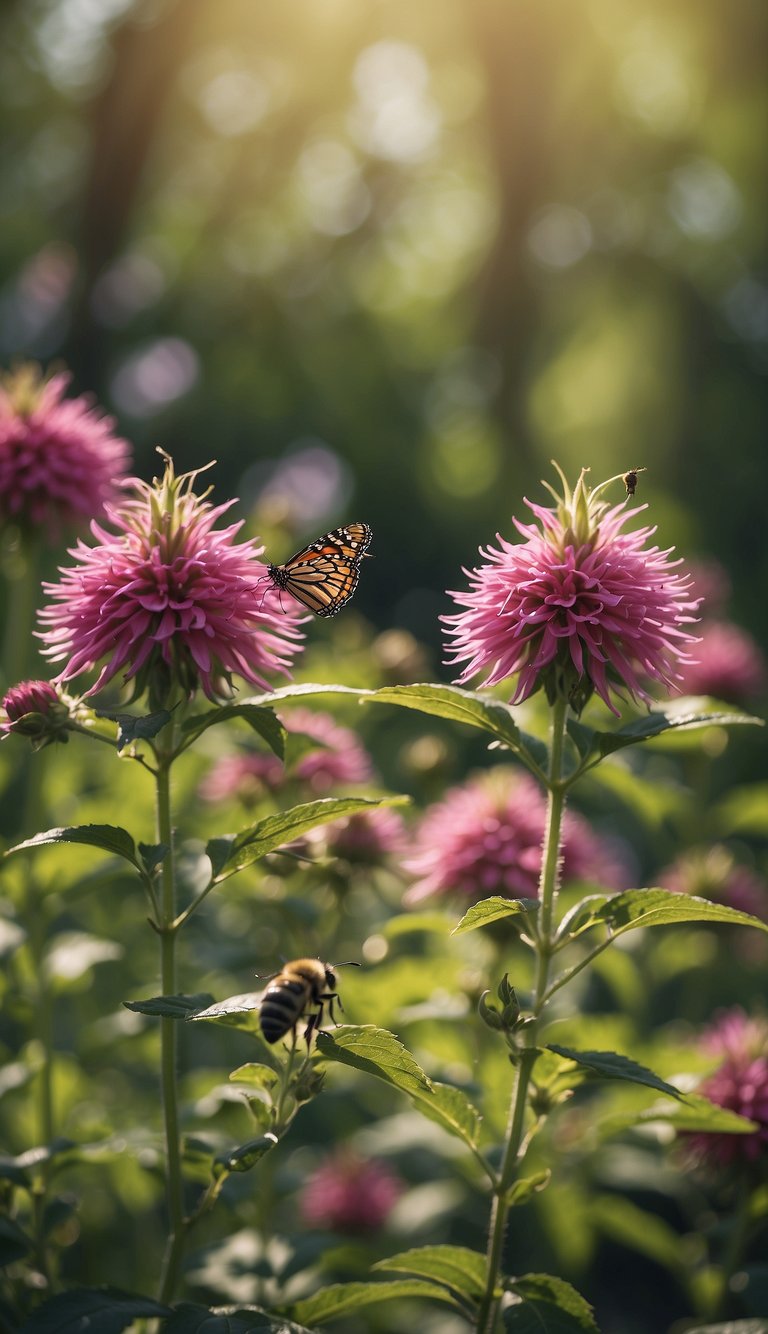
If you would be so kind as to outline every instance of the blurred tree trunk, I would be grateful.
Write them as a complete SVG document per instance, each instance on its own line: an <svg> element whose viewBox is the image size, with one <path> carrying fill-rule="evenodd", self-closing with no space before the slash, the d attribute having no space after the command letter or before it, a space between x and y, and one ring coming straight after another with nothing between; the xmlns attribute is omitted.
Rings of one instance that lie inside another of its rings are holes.
<svg viewBox="0 0 768 1334"><path fill-rule="evenodd" d="M526 254L526 238L533 213L540 206L550 174L552 90L556 80L560 43L553 40L557 30L550 4L517 0L468 0L467 14L479 61L485 73L488 119L488 146L497 186L498 229L477 283L476 342L497 359L501 374L495 407L509 448L504 461L502 483L519 486L521 475L539 471L526 417L526 395L531 352L538 328L538 304Z"/></svg>
<svg viewBox="0 0 768 1334"><path fill-rule="evenodd" d="M135 211L152 146L165 105L189 45L201 0L178 0L161 11L161 17L155 23L141 23L142 4L132 11L112 37L113 68L111 76L91 107L91 149L89 175L83 191L83 206L76 245L83 260L72 321L71 358L77 382L100 393L103 389L105 340L93 319L91 298L95 281L122 249Z"/></svg>

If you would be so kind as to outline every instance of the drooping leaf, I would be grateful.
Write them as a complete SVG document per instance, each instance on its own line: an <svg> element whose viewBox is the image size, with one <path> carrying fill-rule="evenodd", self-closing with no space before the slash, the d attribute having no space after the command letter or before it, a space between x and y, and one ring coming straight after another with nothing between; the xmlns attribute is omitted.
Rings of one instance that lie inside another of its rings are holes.
<svg viewBox="0 0 768 1334"><path fill-rule="evenodd" d="M163 1334L249 1334L261 1331L266 1334L313 1334L305 1326L297 1324L283 1316L272 1314L257 1306L245 1305L226 1307L207 1307L192 1303L180 1303L169 1320L162 1325Z"/></svg>
<svg viewBox="0 0 768 1334"><path fill-rule="evenodd" d="M464 915L451 934L455 935L470 931L510 916L518 916L524 913L538 911L540 905L537 899L510 899L500 896L492 896L473 905Z"/></svg>
<svg viewBox="0 0 768 1334"><path fill-rule="evenodd" d="M213 999L208 992L191 995L160 996L132 1002L123 1002L124 1007L132 1011L153 1017L160 1017L176 1019L186 1019L196 1014L201 1008L209 1003Z"/></svg>
<svg viewBox="0 0 768 1334"><path fill-rule="evenodd" d="M372 1025L357 1026L343 1025L330 1032L318 1032L316 1038L317 1048L325 1059L336 1061L373 1075L410 1095L427 1097L431 1090L431 1083L421 1068L397 1037L390 1032Z"/></svg>
<svg viewBox="0 0 768 1334"><path fill-rule="evenodd" d="M461 1089L442 1083L431 1082L431 1092L425 1095L412 1094L416 1106L421 1113L472 1148L477 1148L482 1118L480 1113Z"/></svg>
<svg viewBox="0 0 768 1334"><path fill-rule="evenodd" d="M539 772L547 767L547 748L540 740L520 731L515 721L512 708L489 694L468 691L456 686L426 683L381 688L366 698L365 703L380 703L397 705L468 725L487 733L497 742L517 755L530 767Z"/></svg>
<svg viewBox="0 0 768 1334"><path fill-rule="evenodd" d="M684 1095L646 1067L618 1053L599 1051L578 1051L555 1044L547 1044L547 1050L574 1062L600 1078L620 1080L643 1085L664 1093L679 1100L684 1100Z"/></svg>
<svg viewBox="0 0 768 1334"><path fill-rule="evenodd" d="M214 1161L214 1174L219 1177L222 1171L243 1173L250 1170L270 1151L277 1145L278 1141L276 1136L271 1131L267 1133L218 1155Z"/></svg>
<svg viewBox="0 0 768 1334"><path fill-rule="evenodd" d="M83 1288L57 1295L44 1303L27 1319L24 1326L25 1334L81 1334L85 1331L91 1331L95 1334L119 1334L137 1319L166 1317L172 1314L171 1308L145 1297L126 1293L116 1289L87 1289Z"/></svg>
<svg viewBox="0 0 768 1334"><path fill-rule="evenodd" d="M444 1284L460 1295L470 1300L482 1296L485 1288L486 1257L482 1254L460 1246L438 1245L415 1248L376 1262L373 1266L374 1270L408 1273Z"/></svg>
<svg viewBox="0 0 768 1334"><path fill-rule="evenodd" d="M340 1316L356 1312L368 1306L384 1301L400 1299L406 1297L419 1297L449 1304L455 1309L464 1310L448 1290L435 1284L417 1279L408 1279L386 1282L374 1283L358 1282L330 1285L311 1297L297 1303L293 1309L293 1316L302 1323L313 1325L320 1324Z"/></svg>
<svg viewBox="0 0 768 1334"><path fill-rule="evenodd" d="M132 836L122 827L102 824L54 828L37 834L8 849L6 856L17 852L46 845L64 843L93 846L123 858L137 869L142 869Z"/></svg>
<svg viewBox="0 0 768 1334"><path fill-rule="evenodd" d="M688 922L720 922L753 927L768 932L768 925L750 914L695 896L654 887L629 890L608 899L594 915L594 920L610 926L616 936L637 928Z"/></svg>
<svg viewBox="0 0 768 1334"><path fill-rule="evenodd" d="M118 724L117 750L121 751L128 745L136 741L149 740L156 736L171 719L171 713L165 709L141 716L137 716L124 712L109 712L101 710L96 710L96 716L106 718Z"/></svg>
<svg viewBox="0 0 768 1334"><path fill-rule="evenodd" d="M402 804L408 799L397 795L380 798L365 798L357 797L325 798L302 804L263 819L236 835L226 836L210 840L206 848L211 863L214 882L219 882L275 850L293 841L309 830L351 814L384 806Z"/></svg>
<svg viewBox="0 0 768 1334"><path fill-rule="evenodd" d="M697 729L714 726L726 727L736 725L764 725L761 719L733 710L714 711L710 713L693 710L676 711L674 705L667 710L656 710L612 732L596 731L573 719L569 719L567 725L568 732L582 760L598 760L625 747L655 738L669 731Z"/></svg>
<svg viewBox="0 0 768 1334"><path fill-rule="evenodd" d="M592 1334L599 1334L589 1303L566 1281L550 1275L532 1273L508 1280L506 1286L519 1299L519 1303L506 1307L503 1312L504 1329L510 1334L581 1334L586 1330Z"/></svg>
<svg viewBox="0 0 768 1334"><path fill-rule="evenodd" d="M182 723L182 731L188 741L197 738L210 727L236 719L241 719L264 740L276 756L282 760L285 752L286 729L276 716L272 708L261 705L251 701L242 701L217 708L202 714L191 716Z"/></svg>

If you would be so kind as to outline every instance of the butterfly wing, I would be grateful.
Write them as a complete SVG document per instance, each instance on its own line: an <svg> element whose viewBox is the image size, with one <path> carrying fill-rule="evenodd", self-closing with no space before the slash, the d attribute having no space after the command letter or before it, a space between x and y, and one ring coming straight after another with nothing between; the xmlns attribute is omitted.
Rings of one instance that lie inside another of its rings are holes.
<svg viewBox="0 0 768 1334"><path fill-rule="evenodd" d="M370 527L363 523L354 523L331 531L298 552L282 566L269 566L270 577L277 587L287 592L316 615L323 617L333 616L350 600L357 586L361 561L373 536Z"/></svg>

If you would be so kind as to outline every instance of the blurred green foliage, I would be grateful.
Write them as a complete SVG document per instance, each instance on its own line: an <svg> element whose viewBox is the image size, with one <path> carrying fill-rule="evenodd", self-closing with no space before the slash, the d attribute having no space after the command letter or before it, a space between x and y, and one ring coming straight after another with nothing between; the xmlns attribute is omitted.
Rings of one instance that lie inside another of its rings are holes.
<svg viewBox="0 0 768 1334"><path fill-rule="evenodd" d="M278 4L275 0L7 0L0 17L0 358L62 359L76 370L75 387L96 392L137 446L139 472L152 472L154 443L165 445L182 469L216 458L219 495L241 494L263 533L286 527L285 546L353 516L373 524L377 559L367 568L358 604L379 625L402 624L435 642L435 617L478 544L509 523L556 455L569 473L588 465L595 480L643 464L640 498L650 501L663 543L719 557L735 580L737 618L767 638L764 433L768 422L765 185L768 12L760 0L541 0L441 0Z"/></svg>

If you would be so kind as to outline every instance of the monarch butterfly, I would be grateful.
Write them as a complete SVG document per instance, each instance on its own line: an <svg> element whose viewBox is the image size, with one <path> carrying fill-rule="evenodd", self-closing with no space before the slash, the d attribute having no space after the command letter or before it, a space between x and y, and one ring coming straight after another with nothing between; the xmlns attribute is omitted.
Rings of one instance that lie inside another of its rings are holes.
<svg viewBox="0 0 768 1334"><path fill-rule="evenodd" d="M350 600L357 586L361 561L366 554L373 533L366 523L353 523L327 533L298 552L282 565L269 564L267 568L268 577L278 592L285 591L316 615L322 617L332 617Z"/></svg>

